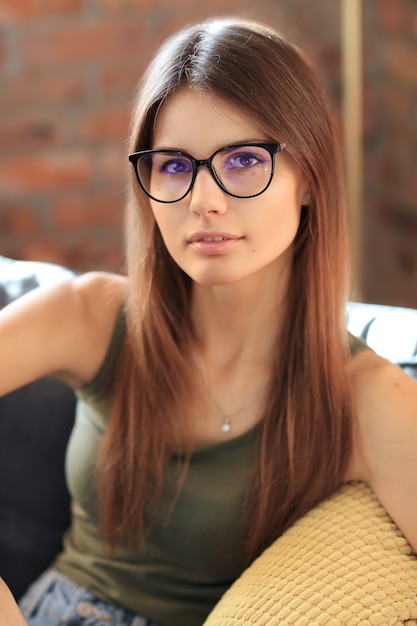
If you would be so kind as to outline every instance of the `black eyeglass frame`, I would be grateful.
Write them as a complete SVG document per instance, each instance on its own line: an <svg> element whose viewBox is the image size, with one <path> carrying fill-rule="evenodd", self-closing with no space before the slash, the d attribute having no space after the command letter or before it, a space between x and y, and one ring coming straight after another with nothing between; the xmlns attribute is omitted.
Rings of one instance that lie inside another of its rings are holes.
<svg viewBox="0 0 417 626"><path fill-rule="evenodd" d="M148 149L132 153L128 155L128 160L133 166L137 181L142 189L148 197L157 202L168 204L178 202L185 198L189 194L193 187L196 179L198 168L203 166L208 168L213 178L218 185L224 192L233 197L244 199L256 197L265 192L270 185L275 171L275 154L286 149L286 144L282 142L280 143L242 143L229 145L218 149L211 156L206 159L197 159L185 151L168 149L166 150L161 149L157 150ZM247 195L240 195L232 193L226 188L217 175L212 163L213 160L221 151L232 150L240 147L259 147L267 150L271 157L271 170L270 177L265 187L260 191L255 194ZM162 200L155 197L148 192L142 182L138 170L138 162L141 157L152 153L162 153L182 156L189 159L193 167L192 177L187 191L179 198L175 200Z"/></svg>

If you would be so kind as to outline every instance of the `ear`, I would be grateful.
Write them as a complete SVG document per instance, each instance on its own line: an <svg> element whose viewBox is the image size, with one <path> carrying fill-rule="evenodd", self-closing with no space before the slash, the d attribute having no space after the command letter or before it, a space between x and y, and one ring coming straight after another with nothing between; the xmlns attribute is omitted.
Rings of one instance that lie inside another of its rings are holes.
<svg viewBox="0 0 417 626"><path fill-rule="evenodd" d="M302 206L309 206L311 203L311 193L307 187L303 194L302 199Z"/></svg>

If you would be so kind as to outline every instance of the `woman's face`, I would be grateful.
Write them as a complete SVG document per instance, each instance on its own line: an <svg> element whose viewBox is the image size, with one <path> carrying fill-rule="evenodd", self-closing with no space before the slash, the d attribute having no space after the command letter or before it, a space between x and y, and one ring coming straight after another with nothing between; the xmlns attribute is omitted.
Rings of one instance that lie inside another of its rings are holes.
<svg viewBox="0 0 417 626"><path fill-rule="evenodd" d="M270 273L274 279L289 267L292 256L292 244L299 225L301 205L306 203L306 185L300 168L285 151L276 154L274 178L265 192L256 197L242 199L230 196L219 187L206 167L199 167L195 183L190 193L180 201L168 204L150 201L152 210L166 246L173 259L193 280L202 285L227 285L252 277L260 278L260 273ZM276 141L280 139L265 136L248 116L227 106L221 100L190 90L183 90L168 99L161 109L156 122L153 149L174 149L187 152L197 159L206 159L218 149L231 144Z"/></svg>

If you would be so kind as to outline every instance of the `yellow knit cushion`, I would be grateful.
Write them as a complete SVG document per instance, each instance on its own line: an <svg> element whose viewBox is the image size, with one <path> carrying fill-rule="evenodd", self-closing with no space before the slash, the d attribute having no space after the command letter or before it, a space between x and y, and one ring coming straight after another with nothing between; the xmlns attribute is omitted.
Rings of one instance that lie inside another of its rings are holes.
<svg viewBox="0 0 417 626"><path fill-rule="evenodd" d="M203 626L280 625L312 626L324 624L328 626L387 625L417 624L417 557L403 536L381 506L372 491L362 483L351 483L344 486L335 494L308 513L267 549L242 575L223 596Z"/></svg>

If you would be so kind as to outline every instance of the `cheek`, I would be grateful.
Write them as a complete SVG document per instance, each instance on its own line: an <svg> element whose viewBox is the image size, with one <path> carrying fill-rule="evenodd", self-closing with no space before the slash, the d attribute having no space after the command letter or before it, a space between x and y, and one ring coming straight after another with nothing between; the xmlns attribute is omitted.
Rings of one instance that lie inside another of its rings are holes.
<svg viewBox="0 0 417 626"><path fill-rule="evenodd" d="M269 210L265 213L265 217L262 224L262 230L267 231L284 236L294 234L297 230L300 222L301 214L301 204L299 204L294 193L281 193L278 200L269 203Z"/></svg>
<svg viewBox="0 0 417 626"><path fill-rule="evenodd" d="M153 206L153 202L151 205L153 215L157 225L164 239L169 233L172 229L172 217L166 207L162 205Z"/></svg>
<svg viewBox="0 0 417 626"><path fill-rule="evenodd" d="M262 225L258 230L258 239L252 248L252 252L259 253L263 249L268 248L270 252L275 253L285 250L293 241L298 231L301 217L301 205L297 204L297 199L293 193L282 194L279 200L270 204L270 210L265 213L265 217L262 221ZM260 239L264 241L263 245L259 244Z"/></svg>
<svg viewBox="0 0 417 626"><path fill-rule="evenodd" d="M152 208L153 215L165 245L169 253L173 256L175 255L175 250L178 246L179 240L179 222L174 211L171 212L165 205L156 209Z"/></svg>

